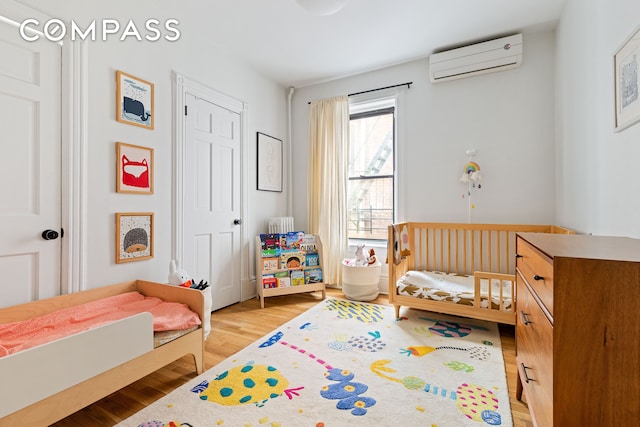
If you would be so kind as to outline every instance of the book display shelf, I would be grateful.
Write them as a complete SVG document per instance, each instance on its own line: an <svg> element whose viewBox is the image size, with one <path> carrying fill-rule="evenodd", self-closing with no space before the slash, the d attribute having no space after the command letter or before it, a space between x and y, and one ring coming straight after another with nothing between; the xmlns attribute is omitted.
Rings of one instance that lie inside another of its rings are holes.
<svg viewBox="0 0 640 427"><path fill-rule="evenodd" d="M256 237L256 280L257 292L262 308L264 308L265 298L296 293L322 291L323 300L326 296L326 288L323 280L322 259L322 244L319 236L298 231L296 232L269 234L262 234Z"/></svg>

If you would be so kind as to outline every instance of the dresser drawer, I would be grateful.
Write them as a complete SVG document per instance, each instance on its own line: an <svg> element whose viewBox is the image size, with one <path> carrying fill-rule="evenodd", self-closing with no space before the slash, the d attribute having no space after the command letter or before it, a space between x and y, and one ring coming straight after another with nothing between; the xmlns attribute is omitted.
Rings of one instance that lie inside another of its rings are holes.
<svg viewBox="0 0 640 427"><path fill-rule="evenodd" d="M553 426L553 327L532 295L521 276L516 277L518 294L516 328L516 345L517 353L516 358L519 374L531 413L538 426Z"/></svg>
<svg viewBox="0 0 640 427"><path fill-rule="evenodd" d="M522 276L528 283L543 303L548 311L553 317L553 267L552 260L529 244L518 236L516 247L517 255L516 266Z"/></svg>

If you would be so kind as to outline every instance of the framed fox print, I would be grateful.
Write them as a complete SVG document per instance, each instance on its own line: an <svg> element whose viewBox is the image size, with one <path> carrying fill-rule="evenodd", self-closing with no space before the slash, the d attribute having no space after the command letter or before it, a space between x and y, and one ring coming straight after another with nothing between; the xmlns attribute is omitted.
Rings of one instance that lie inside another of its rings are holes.
<svg viewBox="0 0 640 427"><path fill-rule="evenodd" d="M141 127L152 130L154 129L154 84L149 82L128 74L121 71L116 71L116 78L117 100L116 120L120 122Z"/></svg>
<svg viewBox="0 0 640 427"><path fill-rule="evenodd" d="M154 150L151 148L133 145L121 142L116 142L116 153L117 180L116 191L120 193L145 194L153 194L154 170Z"/></svg>

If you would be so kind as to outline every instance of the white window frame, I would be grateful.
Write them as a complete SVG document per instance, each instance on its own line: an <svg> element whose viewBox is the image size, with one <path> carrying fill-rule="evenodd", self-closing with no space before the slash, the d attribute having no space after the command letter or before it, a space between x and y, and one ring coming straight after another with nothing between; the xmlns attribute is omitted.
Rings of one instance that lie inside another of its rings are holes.
<svg viewBox="0 0 640 427"><path fill-rule="evenodd" d="M405 164L403 147L405 146L404 141L405 94L406 88L392 88L379 91L375 91L351 96L349 98L349 114L356 114L367 111L371 111L385 108L394 107L394 124L395 128L394 147L394 183L393 222L401 221L404 217L406 196L404 186L399 183L404 182L403 165ZM349 238L349 246L363 243L369 246L386 246L386 239L359 239Z"/></svg>

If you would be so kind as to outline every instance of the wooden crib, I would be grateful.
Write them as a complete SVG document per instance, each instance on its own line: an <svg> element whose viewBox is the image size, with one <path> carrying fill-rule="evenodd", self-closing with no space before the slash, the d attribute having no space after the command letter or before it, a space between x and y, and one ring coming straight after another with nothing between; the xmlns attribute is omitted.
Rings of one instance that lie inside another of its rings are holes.
<svg viewBox="0 0 640 427"><path fill-rule="evenodd" d="M392 224L388 229L389 301L395 306L396 317L400 317L401 306L515 325L516 302L515 275L515 238L517 232L528 232L574 234L570 229L551 225L479 224L412 222ZM427 293L417 286L401 287L417 272L429 274L433 277L458 280L463 276L470 278L469 290L455 295L433 288ZM435 295L440 299L433 299L426 294ZM428 272L437 272L437 277ZM410 289L408 293L402 289Z"/></svg>

